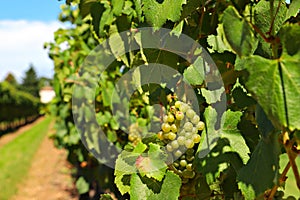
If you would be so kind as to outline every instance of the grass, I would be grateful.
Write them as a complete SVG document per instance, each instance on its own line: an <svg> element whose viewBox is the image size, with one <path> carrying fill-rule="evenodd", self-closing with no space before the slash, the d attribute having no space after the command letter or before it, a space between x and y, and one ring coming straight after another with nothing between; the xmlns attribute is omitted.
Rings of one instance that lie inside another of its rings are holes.
<svg viewBox="0 0 300 200"><path fill-rule="evenodd" d="M48 117L36 125L35 125L29 130L20 135L12 141L5 145L0 148L0 200L7 200L15 194L16 194L18 186L26 176L31 164L33 158L42 141L47 134L49 130L49 126L52 119Z"/></svg>

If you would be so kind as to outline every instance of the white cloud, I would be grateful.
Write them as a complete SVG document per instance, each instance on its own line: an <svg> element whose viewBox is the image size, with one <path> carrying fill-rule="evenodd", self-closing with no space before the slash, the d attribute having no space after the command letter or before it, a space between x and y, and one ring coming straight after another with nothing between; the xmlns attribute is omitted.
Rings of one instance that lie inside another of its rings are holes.
<svg viewBox="0 0 300 200"><path fill-rule="evenodd" d="M42 47L45 42L53 41L54 35L53 36L54 31L63 26L61 23L55 21L51 22L31 21L21 20L13 21L15 20L0 20L0 81L2 81L6 75L11 71L19 81L21 80L24 75L24 72L28 69L30 62L34 65L37 72L38 76L52 77L53 73L53 62L49 59L47 51Z"/></svg>

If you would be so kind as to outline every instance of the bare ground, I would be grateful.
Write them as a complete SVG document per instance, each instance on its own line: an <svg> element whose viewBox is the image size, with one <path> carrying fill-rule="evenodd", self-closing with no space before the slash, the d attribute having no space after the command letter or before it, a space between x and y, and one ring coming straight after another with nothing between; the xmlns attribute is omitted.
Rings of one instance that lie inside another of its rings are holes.
<svg viewBox="0 0 300 200"><path fill-rule="evenodd" d="M56 149L53 144L53 141L46 136L43 141L32 162L32 164L27 176L24 181L19 187L18 193L10 200L74 200L78 199L73 185L71 176L70 167L66 160L66 152L63 150Z"/></svg>

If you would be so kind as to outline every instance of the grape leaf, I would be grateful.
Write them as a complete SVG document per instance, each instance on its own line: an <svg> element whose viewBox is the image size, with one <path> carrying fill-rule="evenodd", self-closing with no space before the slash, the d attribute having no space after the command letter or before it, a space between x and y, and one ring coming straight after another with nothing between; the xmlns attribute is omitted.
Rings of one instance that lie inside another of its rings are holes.
<svg viewBox="0 0 300 200"><path fill-rule="evenodd" d="M207 50L211 51L209 52L211 53L215 51L217 51L219 53L223 53L224 51L228 51L232 52L232 50L225 37L224 30L223 31L223 27L220 23L217 28L217 35L209 35L207 39L208 44L213 48Z"/></svg>
<svg viewBox="0 0 300 200"><path fill-rule="evenodd" d="M199 159L205 156L215 147L216 143L219 138L223 138L228 140L230 145L231 152L237 152L244 163L248 161L249 157L248 153L250 153L249 149L243 137L240 132L237 128L237 124L238 124L243 113L239 112L234 112L230 110L226 111L223 115L221 121L221 128L216 130L215 126L217 122L217 114L216 110L211 107L209 107L205 110L204 114L206 125L206 130L202 131L201 141L197 151Z"/></svg>
<svg viewBox="0 0 300 200"><path fill-rule="evenodd" d="M252 29L246 20L245 20L240 16L238 12L233 6L229 6L224 12L223 18L222 19L224 32L227 40L231 47L233 51L237 53L238 56L248 56L252 54L255 50L257 46L257 40L254 35Z"/></svg>
<svg viewBox="0 0 300 200"><path fill-rule="evenodd" d="M130 175L129 176L137 172L136 168L135 167L134 162L131 164L129 164L124 160L130 158L135 161L139 154L132 154L128 152L124 151L118 156L118 157L116 161L115 169L114 176L115 174L115 179L114 181L117 186L119 190L122 195L130 191L130 185L124 183L124 177L126 177L126 175Z"/></svg>
<svg viewBox="0 0 300 200"><path fill-rule="evenodd" d="M285 20L286 20L293 16L294 17L296 17L299 12L300 5L300 1L295 0L293 1L292 1L289 7Z"/></svg>
<svg viewBox="0 0 300 200"><path fill-rule="evenodd" d="M142 155L137 158L136 165L137 169L138 169L142 176L146 176L150 178L153 178L159 181L163 179L167 166L165 163L165 156L160 148L160 146L156 144L150 143L149 146L148 156L142 156Z"/></svg>
<svg viewBox="0 0 300 200"><path fill-rule="evenodd" d="M277 182L277 178L279 167L279 161L280 147L278 141L278 132L273 132L266 138L261 138L260 142L259 142L246 166L241 169L238 173L238 179L237 177L239 187L244 195L245 195L246 199L253 199L253 196L258 196L262 194L266 190L272 187ZM261 176L262 175L264 176L261 178L256 178ZM254 191L255 195L252 195Z"/></svg>
<svg viewBox="0 0 300 200"><path fill-rule="evenodd" d="M160 193L156 194L143 183L140 178L137 174L133 174L130 182L131 186L130 195L131 193L131 199L134 200L146 199L150 200L163 199L178 199L181 185L181 180L179 176L170 171L169 170L166 174L162 184Z"/></svg>
<svg viewBox="0 0 300 200"><path fill-rule="evenodd" d="M79 193L79 194L83 194L89 191L89 183L84 179L85 178L81 176L76 182L76 187Z"/></svg>
<svg viewBox="0 0 300 200"><path fill-rule="evenodd" d="M122 11L124 4L124 0L111 0L111 3L113 8L112 10L115 15L118 16L122 13Z"/></svg>
<svg viewBox="0 0 300 200"><path fill-rule="evenodd" d="M208 90L204 88L201 88L201 93L205 98L207 103L210 104L217 103L215 102L221 101L221 97L222 95L225 91L224 87L219 88L221 89L212 90Z"/></svg>
<svg viewBox="0 0 300 200"><path fill-rule="evenodd" d="M184 78L189 84L194 85L201 85L203 82L205 77L205 73L204 70L205 64L202 57L199 56L194 63L189 66L184 72L183 74Z"/></svg>
<svg viewBox="0 0 300 200"><path fill-rule="evenodd" d="M182 5L187 1L183 0L175 0L177 1L169 0L164 0L161 4L159 3L155 0L142 0L143 7L143 11L148 22L155 27L160 27L168 20L175 22L180 19L181 12L182 8Z"/></svg>
<svg viewBox="0 0 300 200"><path fill-rule="evenodd" d="M255 24L261 31L264 34L270 31L271 23L275 32L275 34L278 32L282 25L285 20L287 9L283 0L277 0L273 2L275 8L277 9L279 3L280 6L276 15L274 22L271 22L270 10L270 2L265 0L263 0L258 2L258 3L255 7L255 14L254 16ZM268 43L261 37L259 37L260 44L258 49L258 53L263 56L269 58L273 57L272 56L272 50L270 47L270 43Z"/></svg>
<svg viewBox="0 0 300 200"><path fill-rule="evenodd" d="M283 52L279 60L271 60L258 56L251 56L245 59L241 59L237 65L236 69L247 69L249 73L248 80L246 84L247 88L252 92L263 109L273 123L274 127L279 121L283 126L288 127L292 130L296 129L300 129L300 120L299 116L300 106L299 102L300 98L300 53L299 46L294 46L295 41L298 45L299 41L295 38L300 38L300 29L298 25L286 25L281 32L281 38L283 42ZM266 78L267 77L272 77L272 79ZM280 128L278 124L276 128ZM289 37L293 34L292 38Z"/></svg>

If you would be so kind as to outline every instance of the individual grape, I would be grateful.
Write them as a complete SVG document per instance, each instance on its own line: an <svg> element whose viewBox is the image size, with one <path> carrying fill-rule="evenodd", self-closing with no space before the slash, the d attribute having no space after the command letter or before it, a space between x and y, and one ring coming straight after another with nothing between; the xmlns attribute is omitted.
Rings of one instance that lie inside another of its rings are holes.
<svg viewBox="0 0 300 200"><path fill-rule="evenodd" d="M194 171L190 171L186 169L183 171L182 172L182 176L185 178L191 179L195 177L195 172Z"/></svg>
<svg viewBox="0 0 300 200"><path fill-rule="evenodd" d="M192 132L186 132L185 134L185 138L192 138L193 135Z"/></svg>
<svg viewBox="0 0 300 200"><path fill-rule="evenodd" d="M183 129L177 134L180 136L185 136L186 131Z"/></svg>
<svg viewBox="0 0 300 200"><path fill-rule="evenodd" d="M163 135L165 140L166 138L168 141L169 137L169 133L164 133Z"/></svg>
<svg viewBox="0 0 300 200"><path fill-rule="evenodd" d="M185 160L180 160L180 166L185 167L187 165L187 161Z"/></svg>
<svg viewBox="0 0 300 200"><path fill-rule="evenodd" d="M189 149L189 148L193 148L194 144L194 143L191 139L187 139L185 142L185 147Z"/></svg>
<svg viewBox="0 0 300 200"><path fill-rule="evenodd" d="M177 126L174 124L172 124L171 127L171 131L175 133L176 131L177 133Z"/></svg>
<svg viewBox="0 0 300 200"><path fill-rule="evenodd" d="M182 103L180 107L180 111L184 113L188 110L189 106L187 104L183 103Z"/></svg>
<svg viewBox="0 0 300 200"><path fill-rule="evenodd" d="M185 137L183 136L179 136L177 139L178 144L180 145L184 145L185 143Z"/></svg>
<svg viewBox="0 0 300 200"><path fill-rule="evenodd" d="M174 162L173 165L174 167L178 168L179 167L179 163L178 162Z"/></svg>
<svg viewBox="0 0 300 200"><path fill-rule="evenodd" d="M200 135L196 134L194 134L192 138L193 138L193 142L195 143L199 143L201 138Z"/></svg>
<svg viewBox="0 0 300 200"><path fill-rule="evenodd" d="M167 117L167 121L171 123L174 122L175 119L173 114L169 114Z"/></svg>
<svg viewBox="0 0 300 200"><path fill-rule="evenodd" d="M163 123L162 126L162 130L165 132L169 132L171 128L171 126L167 123Z"/></svg>
<svg viewBox="0 0 300 200"><path fill-rule="evenodd" d="M200 117L198 115L194 115L194 116L191 120L192 123L196 125L200 120Z"/></svg>
<svg viewBox="0 0 300 200"><path fill-rule="evenodd" d="M191 132L193 133L191 134L197 134L198 133L198 129L195 127L193 127Z"/></svg>
<svg viewBox="0 0 300 200"><path fill-rule="evenodd" d="M168 135L168 139L171 140L175 140L176 138L176 134L172 132L171 131Z"/></svg>
<svg viewBox="0 0 300 200"><path fill-rule="evenodd" d="M192 162L194 160L194 156L192 154L191 156L187 156L186 160L187 158L187 161Z"/></svg>
<svg viewBox="0 0 300 200"><path fill-rule="evenodd" d="M176 101L174 105L176 109L177 107L179 109L180 108L182 103L180 101Z"/></svg>
<svg viewBox="0 0 300 200"><path fill-rule="evenodd" d="M175 149L179 148L179 144L177 140L175 140L171 142L171 147L172 145L173 149Z"/></svg>
<svg viewBox="0 0 300 200"><path fill-rule="evenodd" d="M175 116L178 121L179 119L179 121L183 119L184 117L184 113L180 111L177 111Z"/></svg>
<svg viewBox="0 0 300 200"><path fill-rule="evenodd" d="M205 126L204 122L200 121L199 121L196 126L197 129L201 131L203 130Z"/></svg>
<svg viewBox="0 0 300 200"><path fill-rule="evenodd" d="M193 171L193 167L192 163L190 163L186 165L186 169L189 171Z"/></svg>
<svg viewBox="0 0 300 200"><path fill-rule="evenodd" d="M189 132L192 131L193 125L191 122L186 122L184 125L184 127L185 131Z"/></svg>
<svg viewBox="0 0 300 200"><path fill-rule="evenodd" d="M167 151L172 152L173 151L173 147L169 144L168 143L166 147Z"/></svg>
<svg viewBox="0 0 300 200"><path fill-rule="evenodd" d="M186 154L187 155L193 155L194 153L194 149L187 149Z"/></svg>
<svg viewBox="0 0 300 200"><path fill-rule="evenodd" d="M191 119L193 119L194 115L195 117L195 111L194 113L193 109L189 108L186 112L186 116Z"/></svg>
<svg viewBox="0 0 300 200"><path fill-rule="evenodd" d="M163 117L163 122L166 123L168 122L168 117L169 116L165 115Z"/></svg>
<svg viewBox="0 0 300 200"><path fill-rule="evenodd" d="M163 132L161 131L159 131L157 135L157 137L161 140L165 139L164 138Z"/></svg>
<svg viewBox="0 0 300 200"><path fill-rule="evenodd" d="M175 151L174 154L175 157L179 157L183 154L182 153L179 149Z"/></svg>

